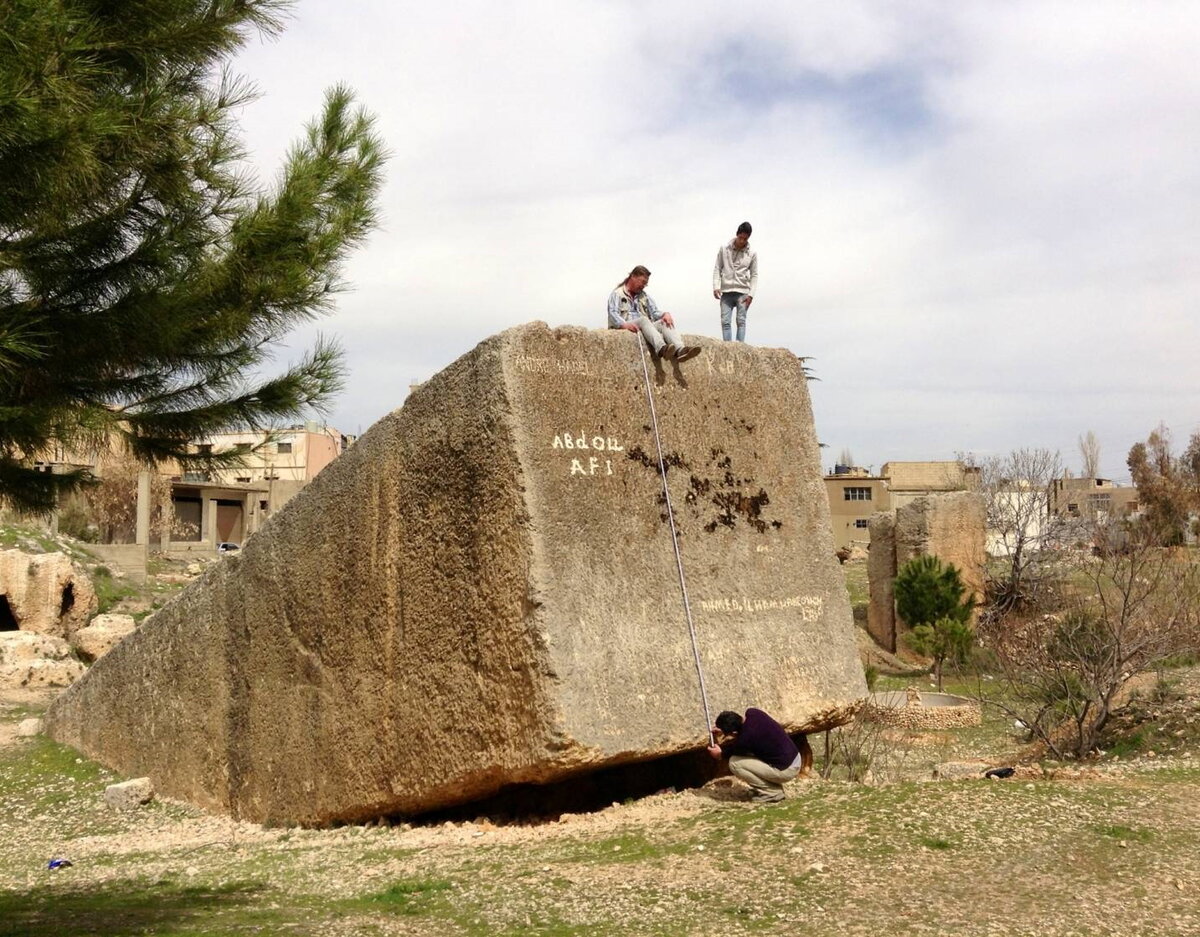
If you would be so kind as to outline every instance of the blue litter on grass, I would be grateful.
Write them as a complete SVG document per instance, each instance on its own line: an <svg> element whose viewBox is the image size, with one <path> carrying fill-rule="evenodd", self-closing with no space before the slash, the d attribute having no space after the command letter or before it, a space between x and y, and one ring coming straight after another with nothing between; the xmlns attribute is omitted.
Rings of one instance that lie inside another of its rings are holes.
<svg viewBox="0 0 1200 937"><path fill-rule="evenodd" d="M52 858L48 863L48 869L53 870L70 867L72 866L72 862L70 860L63 858Z"/></svg>

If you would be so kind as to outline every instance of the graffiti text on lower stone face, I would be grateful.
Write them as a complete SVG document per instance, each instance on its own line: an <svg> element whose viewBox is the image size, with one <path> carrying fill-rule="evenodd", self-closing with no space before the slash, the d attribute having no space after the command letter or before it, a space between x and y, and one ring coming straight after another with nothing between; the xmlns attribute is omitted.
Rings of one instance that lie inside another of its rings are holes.
<svg viewBox="0 0 1200 937"><path fill-rule="evenodd" d="M823 610L823 597L814 595L802 595L768 599L739 595L700 600L699 604L702 611L709 612L724 612L751 613L795 608L799 610L801 619L806 622L815 622L819 619Z"/></svg>

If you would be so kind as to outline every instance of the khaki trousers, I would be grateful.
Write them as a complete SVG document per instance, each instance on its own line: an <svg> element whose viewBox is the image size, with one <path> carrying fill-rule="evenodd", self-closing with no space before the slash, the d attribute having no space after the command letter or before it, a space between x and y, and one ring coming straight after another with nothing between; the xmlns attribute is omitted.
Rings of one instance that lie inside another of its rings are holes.
<svg viewBox="0 0 1200 937"><path fill-rule="evenodd" d="M800 771L800 764L781 770L777 769L758 759L744 755L734 755L729 758L730 772L746 783L754 790L769 794L783 794L783 783L795 779Z"/></svg>

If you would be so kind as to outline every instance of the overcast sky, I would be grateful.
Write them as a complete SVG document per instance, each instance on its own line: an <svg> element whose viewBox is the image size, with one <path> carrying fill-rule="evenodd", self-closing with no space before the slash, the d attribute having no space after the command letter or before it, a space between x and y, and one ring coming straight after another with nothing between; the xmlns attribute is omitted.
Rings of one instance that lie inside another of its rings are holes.
<svg viewBox="0 0 1200 937"><path fill-rule="evenodd" d="M246 143L266 181L333 83L346 82L372 113L391 153L382 200L383 224L345 271L354 288L317 328L345 346L351 376L329 422L356 433L402 403L410 381L426 379L489 335L529 320L602 326L607 292L636 263L654 271L649 291L687 332L721 335L710 275L717 248L744 219L753 223L761 280L748 325L748 341L812 357L814 412L828 467L845 446L861 465L1000 453L1025 445L1057 449L1078 470L1077 436L1092 429L1100 439L1104 474L1125 479L1125 452L1163 420L1181 444L1198 427L1200 143L1200 4L1193 2L725 2L404 2L302 0L278 41L253 40L234 64L263 94L242 116Z"/></svg>

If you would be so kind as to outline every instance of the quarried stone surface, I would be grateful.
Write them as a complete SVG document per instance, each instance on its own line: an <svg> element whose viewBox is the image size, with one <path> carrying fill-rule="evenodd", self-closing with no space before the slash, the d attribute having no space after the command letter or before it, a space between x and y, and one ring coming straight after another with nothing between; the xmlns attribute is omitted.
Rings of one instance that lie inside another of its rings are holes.
<svg viewBox="0 0 1200 937"><path fill-rule="evenodd" d="M97 600L89 578L65 553L28 554L16 549L0 551L0 629L10 629L66 637L85 625L97 608Z"/></svg>
<svg viewBox="0 0 1200 937"><path fill-rule="evenodd" d="M487 796L512 783L561 781L581 772L701 749L707 735L643 381L640 342L633 333L549 327L537 322L488 339L411 394L404 407L380 421L246 543L96 663L49 711L48 733L128 775L149 775L161 792L254 821L311 824L433 809ZM847 596L835 557L803 363L790 352L699 339L703 354L683 364L649 364L688 589L712 711L760 706L792 729L814 731L847 722L866 696Z"/></svg>

